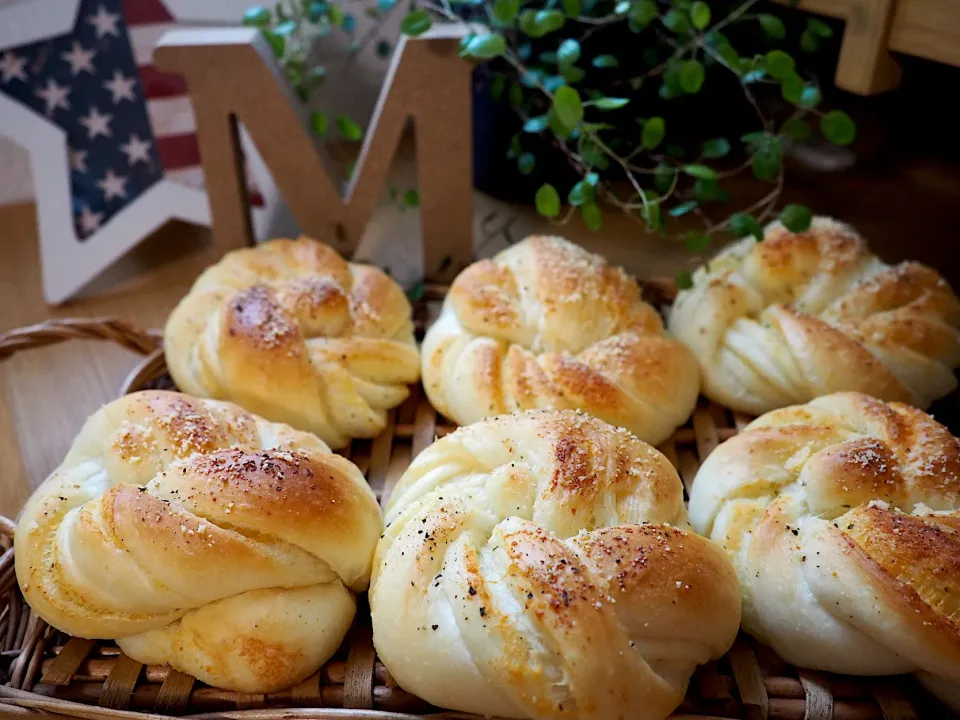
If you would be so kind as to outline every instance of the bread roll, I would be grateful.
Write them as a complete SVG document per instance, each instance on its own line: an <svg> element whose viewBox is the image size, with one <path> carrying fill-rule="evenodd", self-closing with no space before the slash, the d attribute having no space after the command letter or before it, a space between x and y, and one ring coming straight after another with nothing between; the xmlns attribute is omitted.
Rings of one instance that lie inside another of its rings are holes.
<svg viewBox="0 0 960 720"><path fill-rule="evenodd" d="M721 656L733 643L739 624L739 593L733 569L719 548L688 531L680 479L664 456L626 431L574 411L533 411L485 420L442 438L420 454L397 484L388 507L386 531L378 546L370 594L375 644L380 657L400 686L440 707L501 717L662 720L680 703L695 666Z"/></svg>
<svg viewBox="0 0 960 720"><path fill-rule="evenodd" d="M101 408L89 418L60 467L36 490L22 513L15 535L16 573L26 601L40 617L59 630L82 638L115 639L124 653L143 663L166 663L212 685L250 693L271 692L298 683L317 670L338 648L356 612L352 593L367 588L373 552L383 525L375 498L359 470L312 435L253 416L228 403L200 400L169 392L147 391L128 395Z"/></svg>
<svg viewBox="0 0 960 720"><path fill-rule="evenodd" d="M704 395L730 408L754 415L838 391L855 391L923 408L958 387L953 371L960 363L960 303L945 281L932 269L911 261L890 267L872 254L861 237L851 228L828 218L815 218L808 231L794 235L777 222L767 227L763 243L748 237L730 246L694 274L693 288L680 293L669 318L669 329L693 350L701 366Z"/></svg>
<svg viewBox="0 0 960 720"><path fill-rule="evenodd" d="M713 451L696 474L689 509L694 528L722 545L738 569L743 595L743 627L794 665L845 674L874 675L923 671L935 688L960 685L960 442L924 412L899 403L887 403L861 394L841 393L768 413Z"/></svg>
<svg viewBox="0 0 960 720"><path fill-rule="evenodd" d="M333 447L344 447L352 437L373 437L385 427L387 410L400 404L408 395L407 385L419 378L419 358L413 332L410 306L401 288L376 267L345 262L334 250L309 238L272 240L256 247L233 251L205 271L172 313L164 330L167 366L178 387L191 395L232 401L265 418L312 432Z"/></svg>
<svg viewBox="0 0 960 720"><path fill-rule="evenodd" d="M532 236L492 258L472 264L455 279L437 322L428 331L422 347L422 376L425 390L434 408L461 425L499 414L529 409L579 409L633 432L643 440L657 445L690 416L698 395L699 373L695 360L682 344L666 336L656 311L641 300L638 286L619 268L608 266L602 259L561 238Z"/></svg>

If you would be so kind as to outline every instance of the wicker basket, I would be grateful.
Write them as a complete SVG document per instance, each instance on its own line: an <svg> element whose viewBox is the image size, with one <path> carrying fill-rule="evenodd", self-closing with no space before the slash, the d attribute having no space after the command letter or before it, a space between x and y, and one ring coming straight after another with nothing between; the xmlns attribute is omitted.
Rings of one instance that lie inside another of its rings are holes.
<svg viewBox="0 0 960 720"><path fill-rule="evenodd" d="M318 673L292 689L267 695L250 695L210 688L189 676L162 666L145 666L123 655L114 644L68 637L45 624L25 604L16 584L12 543L13 522L0 518L0 671L0 717L24 714L53 717L156 719L176 715L244 720L283 718L359 718L399 720L432 713L433 718L465 718L474 716L439 711L398 687L375 655L368 614L361 605L353 628L336 655ZM899 720L954 717L926 695L912 678L848 678L794 668L743 634L725 658L700 668L692 679L687 697L673 717L697 720L727 718L793 720ZM426 401L419 386L402 406L391 412L386 430L373 440L354 441L343 453L361 469L382 502L412 459L434 439L454 429ZM0 360L16 352L76 338L108 340L148 356L125 381L124 393L146 388L173 388L161 354L159 333L141 331L119 321L102 320L50 322L0 336ZM660 447L689 486L703 458L720 442L734 435L749 419L716 405L700 404L690 422ZM430 288L416 306L417 327L421 331L437 312L444 288Z"/></svg>

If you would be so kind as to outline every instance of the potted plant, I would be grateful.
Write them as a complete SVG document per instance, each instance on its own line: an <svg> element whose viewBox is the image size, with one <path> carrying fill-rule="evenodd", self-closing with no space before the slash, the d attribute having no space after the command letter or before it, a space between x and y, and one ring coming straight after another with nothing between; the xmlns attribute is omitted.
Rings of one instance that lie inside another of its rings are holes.
<svg viewBox="0 0 960 720"><path fill-rule="evenodd" d="M695 214L701 225L680 235L692 253L704 252L716 232L762 238L762 223L777 216L794 232L807 228L812 212L797 204L778 207L784 180L784 147L818 132L831 143L845 146L855 140L856 126L843 110L821 110L822 94L814 76L804 71L805 59L833 34L830 26L811 16L788 17L790 10L758 0L471 0L415 0L400 22L401 31L414 36L426 32L435 21L462 23L470 30L461 43L461 56L477 62L474 105L478 187L534 202L541 215L563 222L578 212L589 227L600 229L605 211L627 212L651 230L673 235L671 219ZM262 28L302 99L308 100L311 89L324 78L324 70L307 62L310 43L334 29L352 32L350 16L332 2L291 1L249 11L244 21ZM760 195L742 207L730 208L727 181L744 172L766 185ZM363 135L359 125L343 115L332 122L339 134L354 141ZM382 0L369 14L382 18L398 10L393 0ZM310 117L317 134L329 133L331 122L317 111ZM416 203L415 192L406 192L400 202ZM380 37L378 48L388 54L388 41ZM681 272L677 282L687 285L690 275Z"/></svg>

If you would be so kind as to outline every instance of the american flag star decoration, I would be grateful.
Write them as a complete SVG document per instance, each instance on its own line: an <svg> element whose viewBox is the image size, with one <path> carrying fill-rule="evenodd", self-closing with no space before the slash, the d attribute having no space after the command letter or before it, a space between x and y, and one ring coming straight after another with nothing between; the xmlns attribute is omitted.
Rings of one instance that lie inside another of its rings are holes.
<svg viewBox="0 0 960 720"><path fill-rule="evenodd" d="M23 46L0 49L0 131L28 150L36 190L45 294L49 302L63 302L153 230L173 217L206 226L210 223L193 113L183 78L156 70L152 62L153 46L166 31L177 27L177 21L161 0L80 0L75 22L70 32ZM273 188L261 160L247 152L258 188ZM259 231L268 219L262 194L251 190L256 225Z"/></svg>

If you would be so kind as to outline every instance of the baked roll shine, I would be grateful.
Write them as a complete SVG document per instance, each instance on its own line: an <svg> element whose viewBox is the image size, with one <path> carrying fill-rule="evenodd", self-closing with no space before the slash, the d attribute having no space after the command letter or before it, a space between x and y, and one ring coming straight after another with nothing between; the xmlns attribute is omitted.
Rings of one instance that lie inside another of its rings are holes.
<svg viewBox="0 0 960 720"><path fill-rule="evenodd" d="M642 440L656 444L666 439L692 412L699 390L699 371L692 355L682 344L666 335L657 312L640 298L639 286L620 269L562 238L534 236L489 259L472 264L455 279L439 317L427 333L422 348L422 378L428 398L441 413L462 425L500 414L529 409L579 409L635 433Z"/></svg>
<svg viewBox="0 0 960 720"><path fill-rule="evenodd" d="M367 588L372 556L383 524L375 497L358 469L310 434L265 421L227 403L194 399L177 393L145 391L117 399L90 416L60 467L38 488L23 510L15 535L15 569L25 599L40 617L61 631L83 638L114 639L127 655L143 663L165 663L215 686L251 693L270 692L294 685L316 671L336 650L355 617L354 593Z"/></svg>
<svg viewBox="0 0 960 720"><path fill-rule="evenodd" d="M845 674L873 675L915 672L943 697L951 687L955 704L960 683L960 444L948 430L918 409L898 403L886 403L859 393L839 393L763 415L707 456L695 478L690 501L690 515L694 528L723 546L737 568L743 591L743 627L794 665Z"/></svg>
<svg viewBox="0 0 960 720"><path fill-rule="evenodd" d="M346 262L330 247L305 237L295 240L279 239L229 253L205 271L172 313L165 328L165 351L168 368L178 387L191 395L232 401L265 418L312 432L333 447L343 447L354 437L373 437L385 427L387 410L400 404L408 395L408 385L419 378L419 361L409 303L401 288L376 267Z"/></svg>
<svg viewBox="0 0 960 720"><path fill-rule="evenodd" d="M400 686L438 706L490 716L536 718L663 720L681 701L694 667L726 653L738 633L739 591L733 569L718 547L687 530L682 486L675 470L662 454L626 431L574 411L532 411L485 420L458 430L423 450L397 484L387 509L387 529L378 546L370 594L375 644L380 657Z"/></svg>
<svg viewBox="0 0 960 720"><path fill-rule="evenodd" d="M945 281L932 269L910 261L891 267L872 254L863 239L851 228L836 221L816 217L807 231L795 235L778 222L768 225L762 243L748 237L727 248L694 274L693 288L680 293L670 314L669 329L692 349L702 369L703 394L732 409L755 414L840 391L854 391L923 408L957 388L954 369L960 366L960 302Z"/></svg>

